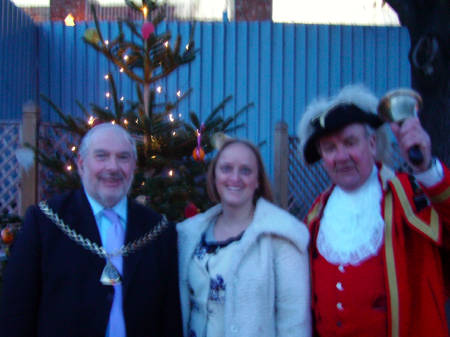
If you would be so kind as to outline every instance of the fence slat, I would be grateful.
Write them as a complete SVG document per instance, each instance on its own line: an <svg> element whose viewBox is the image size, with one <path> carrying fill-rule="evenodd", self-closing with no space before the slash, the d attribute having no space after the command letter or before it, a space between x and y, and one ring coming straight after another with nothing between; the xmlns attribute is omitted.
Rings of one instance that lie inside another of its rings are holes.
<svg viewBox="0 0 450 337"><path fill-rule="evenodd" d="M21 167L21 177L20 181L21 191L21 203L19 211L19 214L23 216L27 208L37 202L37 166L34 162L31 167L26 170ZM21 138L22 136L22 146L26 144L36 147L38 138L37 131L39 116L39 107L34 103L30 102L25 104L23 108L22 131Z"/></svg>
<svg viewBox="0 0 450 337"><path fill-rule="evenodd" d="M288 209L288 179L289 177L287 173L289 164L289 140L288 129L287 124L283 122L278 122L275 127L274 143L275 147L274 156L274 188L275 200L278 205L283 208Z"/></svg>

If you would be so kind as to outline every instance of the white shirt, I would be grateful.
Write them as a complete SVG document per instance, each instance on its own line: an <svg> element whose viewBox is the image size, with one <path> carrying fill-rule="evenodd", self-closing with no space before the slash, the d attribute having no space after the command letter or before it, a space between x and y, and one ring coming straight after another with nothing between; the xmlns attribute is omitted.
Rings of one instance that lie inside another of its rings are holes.
<svg viewBox="0 0 450 337"><path fill-rule="evenodd" d="M87 198L89 202L94 215L99 232L102 243L106 242L107 229L111 224L109 220L104 216L102 212L105 208L93 198L86 193ZM127 215L127 197L125 196L111 209L114 210L119 217L125 232L126 231Z"/></svg>

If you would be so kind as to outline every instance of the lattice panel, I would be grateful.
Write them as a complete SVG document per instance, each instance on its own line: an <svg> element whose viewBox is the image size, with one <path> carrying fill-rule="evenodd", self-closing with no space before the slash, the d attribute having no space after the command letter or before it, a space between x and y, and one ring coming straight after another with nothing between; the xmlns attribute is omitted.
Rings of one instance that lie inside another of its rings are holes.
<svg viewBox="0 0 450 337"><path fill-rule="evenodd" d="M71 172L76 172L76 155L72 150L73 146L78 147L80 141L79 137L51 123L42 123L39 128L39 149L44 152L48 156L53 158L58 162L63 163L63 166L58 169L68 171L70 166ZM38 170L39 183L38 192L38 200L48 199L56 193L59 192L52 183L57 179L57 170L53 171L47 168L43 165L39 165ZM52 140L49 142L45 140Z"/></svg>
<svg viewBox="0 0 450 337"><path fill-rule="evenodd" d="M1 122L0 125L0 212L6 212L12 214L19 214L20 198L20 167L16 158L15 153L16 149L20 146L20 122Z"/></svg>
<svg viewBox="0 0 450 337"><path fill-rule="evenodd" d="M295 137L289 137L289 154L288 177L288 210L300 219L304 218L316 197L331 183L325 171L319 162L312 165L308 165L301 159L297 148L298 144L298 139Z"/></svg>

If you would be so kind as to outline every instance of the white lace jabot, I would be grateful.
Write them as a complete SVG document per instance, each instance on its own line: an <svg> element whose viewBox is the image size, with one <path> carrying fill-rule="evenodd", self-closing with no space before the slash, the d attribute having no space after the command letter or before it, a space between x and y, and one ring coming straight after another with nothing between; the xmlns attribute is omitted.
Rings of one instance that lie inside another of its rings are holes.
<svg viewBox="0 0 450 337"><path fill-rule="evenodd" d="M347 264L356 265L373 256L376 255L383 241L384 229L384 223L381 213L381 206L382 192L380 183L377 176L377 169L375 165L369 178L361 187L354 191L348 192L336 186L332 192L325 207L317 238L317 247L321 255L329 262L336 265L340 264L345 265Z"/></svg>

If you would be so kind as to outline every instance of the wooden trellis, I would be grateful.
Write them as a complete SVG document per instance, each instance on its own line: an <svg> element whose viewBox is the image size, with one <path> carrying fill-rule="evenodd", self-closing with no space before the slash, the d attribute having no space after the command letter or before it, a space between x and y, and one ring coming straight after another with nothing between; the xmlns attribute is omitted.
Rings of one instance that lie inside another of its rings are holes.
<svg viewBox="0 0 450 337"><path fill-rule="evenodd" d="M4 213L17 214L21 203L20 182L20 169L15 153L20 144L20 121L2 121L0 124L0 201L0 212Z"/></svg>
<svg viewBox="0 0 450 337"><path fill-rule="evenodd" d="M298 149L298 141L297 137L288 135L288 129L286 123L281 122L276 125L275 131L274 162L274 187L276 200L278 204L300 219L303 220L316 197L331 183L323 167L318 163L311 165L306 164L301 158Z"/></svg>

